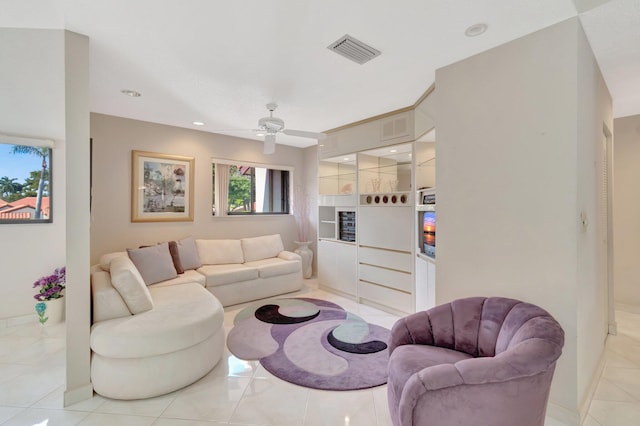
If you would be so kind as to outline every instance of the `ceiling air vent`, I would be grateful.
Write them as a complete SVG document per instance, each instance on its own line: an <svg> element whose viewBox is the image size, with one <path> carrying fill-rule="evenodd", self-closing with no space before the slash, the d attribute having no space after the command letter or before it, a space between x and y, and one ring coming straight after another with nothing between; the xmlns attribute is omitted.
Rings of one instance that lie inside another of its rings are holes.
<svg viewBox="0 0 640 426"><path fill-rule="evenodd" d="M363 64L380 55L382 53L374 48L352 37L347 34L327 47L329 49L359 64Z"/></svg>

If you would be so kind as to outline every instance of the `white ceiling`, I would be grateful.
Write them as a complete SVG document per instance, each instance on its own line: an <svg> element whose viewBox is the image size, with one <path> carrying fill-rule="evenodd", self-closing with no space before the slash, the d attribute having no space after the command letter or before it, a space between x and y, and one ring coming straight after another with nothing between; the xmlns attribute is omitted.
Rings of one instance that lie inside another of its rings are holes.
<svg viewBox="0 0 640 426"><path fill-rule="evenodd" d="M285 120L287 128L310 131L322 131L413 104L434 81L435 69L579 14L611 92L616 116L640 114L640 0L446 0L321 0L252 0L230 1L194 0L0 0L0 27L65 28L91 37L91 111L212 132L256 127L258 118L268 115L264 104L274 101L280 105L275 115ZM363 65L355 64L325 48L346 33L382 51L382 55ZM312 145L316 141L279 134L277 142L300 147ZM488 29L483 36L469 38L464 35L465 29L474 23L487 23ZM121 95L120 89L133 89L143 94L138 99ZM257 138L251 131L229 133L237 136ZM195 127L192 121L205 121L205 126Z"/></svg>

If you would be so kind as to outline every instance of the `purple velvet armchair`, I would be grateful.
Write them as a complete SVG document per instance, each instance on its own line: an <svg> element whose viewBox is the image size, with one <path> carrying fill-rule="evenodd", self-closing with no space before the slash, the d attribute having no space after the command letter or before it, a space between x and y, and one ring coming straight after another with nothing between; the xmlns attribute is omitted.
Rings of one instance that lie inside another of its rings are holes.
<svg viewBox="0 0 640 426"><path fill-rule="evenodd" d="M410 315L398 321L392 329L389 347L388 382L388 401L391 416L394 426L448 426L459 425L496 426L544 426L546 407L556 361L561 354L564 341L564 333L559 323L544 310L534 305L511 299L496 297L472 297L458 300Z"/></svg>

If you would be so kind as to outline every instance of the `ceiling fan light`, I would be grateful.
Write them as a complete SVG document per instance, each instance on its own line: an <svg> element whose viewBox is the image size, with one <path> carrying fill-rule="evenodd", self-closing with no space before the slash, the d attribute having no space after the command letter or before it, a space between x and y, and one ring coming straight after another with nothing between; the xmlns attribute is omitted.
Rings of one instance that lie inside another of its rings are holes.
<svg viewBox="0 0 640 426"><path fill-rule="evenodd" d="M268 155L273 154L275 151L275 138L276 140L275 134L270 133L265 136L265 138L263 150L263 154Z"/></svg>

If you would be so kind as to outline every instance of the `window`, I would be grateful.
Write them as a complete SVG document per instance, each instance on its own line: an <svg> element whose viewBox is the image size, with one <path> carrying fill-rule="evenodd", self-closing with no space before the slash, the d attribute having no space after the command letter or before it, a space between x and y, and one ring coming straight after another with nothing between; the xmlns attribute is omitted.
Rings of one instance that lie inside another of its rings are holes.
<svg viewBox="0 0 640 426"><path fill-rule="evenodd" d="M0 224L17 223L52 222L51 181L52 170L51 166L52 150L49 146L28 145L4 143L0 142ZM21 138L10 138L16 139L21 143ZM25 144L31 141L26 139Z"/></svg>
<svg viewBox="0 0 640 426"><path fill-rule="evenodd" d="M213 198L214 202L212 212L213 216L271 214L289 214L289 206L290 170L284 167L261 165L246 163L229 163L215 160L212 168L213 190Z"/></svg>

